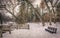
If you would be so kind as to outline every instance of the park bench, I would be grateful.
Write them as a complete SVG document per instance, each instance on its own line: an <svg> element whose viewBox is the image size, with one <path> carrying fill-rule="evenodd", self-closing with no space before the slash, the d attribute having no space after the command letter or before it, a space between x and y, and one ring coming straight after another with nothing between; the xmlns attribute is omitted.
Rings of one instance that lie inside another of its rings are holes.
<svg viewBox="0 0 60 38"><path fill-rule="evenodd" d="M1 25L0 26L0 37L2 37L2 34L6 32L10 32L8 33L11 34L11 25L3 24Z"/></svg>
<svg viewBox="0 0 60 38"><path fill-rule="evenodd" d="M30 27L29 24L19 24L15 27L18 29L28 29L29 31Z"/></svg>
<svg viewBox="0 0 60 38"><path fill-rule="evenodd" d="M56 33L57 32L57 28L53 27L49 27L45 29L47 31L51 33Z"/></svg>
<svg viewBox="0 0 60 38"><path fill-rule="evenodd" d="M5 25L3 25L2 30L4 32L8 31L11 35L11 26Z"/></svg>

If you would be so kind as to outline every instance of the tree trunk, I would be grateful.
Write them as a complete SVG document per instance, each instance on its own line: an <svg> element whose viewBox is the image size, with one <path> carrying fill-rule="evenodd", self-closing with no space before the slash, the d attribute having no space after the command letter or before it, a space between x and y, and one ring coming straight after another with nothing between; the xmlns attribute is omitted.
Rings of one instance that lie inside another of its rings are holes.
<svg viewBox="0 0 60 38"><path fill-rule="evenodd" d="M43 7L42 10L42 19L41 17L43 26L45 26L44 18L43 13Z"/></svg>
<svg viewBox="0 0 60 38"><path fill-rule="evenodd" d="M49 19L50 25L52 25L52 17L54 16L51 16L52 12L51 14L51 10L49 16L50 14L50 21Z"/></svg>

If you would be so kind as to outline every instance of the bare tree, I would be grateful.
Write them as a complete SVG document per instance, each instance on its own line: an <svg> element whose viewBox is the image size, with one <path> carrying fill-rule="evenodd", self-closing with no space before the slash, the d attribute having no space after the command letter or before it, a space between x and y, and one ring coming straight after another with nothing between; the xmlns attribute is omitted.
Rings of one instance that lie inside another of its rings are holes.
<svg viewBox="0 0 60 38"><path fill-rule="evenodd" d="M52 21L51 13L55 14L54 15L54 22L56 18L56 14L55 16L56 12L55 10L54 12L54 6L56 9L57 4L59 0L56 0L55 4L53 4L53 1L55 0L44 0L47 7L50 13L50 26ZM48 2L50 2L52 9L52 10L51 12L49 5L48 7Z"/></svg>

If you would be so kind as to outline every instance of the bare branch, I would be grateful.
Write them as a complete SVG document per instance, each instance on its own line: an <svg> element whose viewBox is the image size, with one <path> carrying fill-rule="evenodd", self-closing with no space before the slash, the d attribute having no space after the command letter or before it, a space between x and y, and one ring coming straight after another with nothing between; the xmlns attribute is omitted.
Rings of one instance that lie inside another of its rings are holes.
<svg viewBox="0 0 60 38"><path fill-rule="evenodd" d="M20 19L16 17L13 13L6 8L4 9L9 12L11 14L17 19L20 21Z"/></svg>
<svg viewBox="0 0 60 38"><path fill-rule="evenodd" d="M29 2L31 1L25 0L28 4L30 4L35 11L36 14L41 21L41 16L38 11L38 9L37 11L35 7L34 9L34 6Z"/></svg>
<svg viewBox="0 0 60 38"><path fill-rule="evenodd" d="M55 4L53 5L56 6L57 6L57 4L59 0L56 0Z"/></svg>

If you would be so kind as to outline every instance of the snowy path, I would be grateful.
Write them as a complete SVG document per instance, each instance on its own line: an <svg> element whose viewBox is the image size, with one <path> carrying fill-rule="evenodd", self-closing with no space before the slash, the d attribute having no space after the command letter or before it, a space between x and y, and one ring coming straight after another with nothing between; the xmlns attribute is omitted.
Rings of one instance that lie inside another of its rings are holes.
<svg viewBox="0 0 60 38"><path fill-rule="evenodd" d="M40 23L29 23L30 27L30 30L26 29L17 29L13 30L11 34L7 33L9 32L3 34L3 38L60 38L60 27L59 26L60 24L58 24L57 28L58 26L58 29L57 34L52 34L48 32L47 32L44 30L46 26L43 27ZM54 24L53 23L53 25L54 25Z"/></svg>

